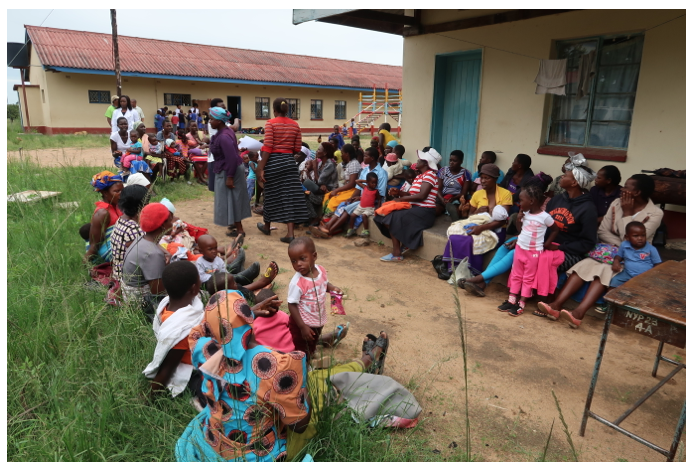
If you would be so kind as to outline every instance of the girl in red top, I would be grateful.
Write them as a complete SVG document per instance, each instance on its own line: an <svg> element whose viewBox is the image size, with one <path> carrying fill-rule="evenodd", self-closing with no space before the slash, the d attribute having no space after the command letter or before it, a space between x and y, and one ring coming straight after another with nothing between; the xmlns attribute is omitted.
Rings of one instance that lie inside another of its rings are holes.
<svg viewBox="0 0 694 471"><path fill-rule="evenodd" d="M300 151L302 146L301 131L299 124L286 116L289 112L289 107L285 98L276 98L273 103L273 111L275 118L268 120L265 125L265 133L264 144L261 150L261 159L256 170L257 179L264 184L264 207L263 214L264 224L258 223L257 228L266 235L270 235L270 222L287 223L287 235L279 239L283 242L290 243L294 238L294 224L309 221L309 215L305 197L299 177L299 171L293 156Z"/></svg>
<svg viewBox="0 0 694 471"><path fill-rule="evenodd" d="M394 199L395 202L409 202L413 206L409 209L394 211L384 216L377 215L373 220L383 235L392 239L393 247L392 253L381 258L382 261L402 261L404 253L410 249L416 249L423 244L422 232L426 229L432 227L435 221L436 201L439 189L437 171L441 156L435 149L431 148L425 152L417 151L419 159L415 165L420 174L415 179L408 193L399 192L400 197Z"/></svg>

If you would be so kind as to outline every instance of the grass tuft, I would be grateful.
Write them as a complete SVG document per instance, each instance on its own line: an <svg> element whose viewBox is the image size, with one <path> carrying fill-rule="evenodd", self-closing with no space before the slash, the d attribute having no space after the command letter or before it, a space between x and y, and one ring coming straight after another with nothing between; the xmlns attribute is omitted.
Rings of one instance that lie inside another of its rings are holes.
<svg viewBox="0 0 694 471"><path fill-rule="evenodd" d="M557 397L553 389L551 391L558 411L560 420L562 424L563 430L567 438L568 443L572 454L575 462L579 462L579 456L572 439L571 433L565 420Z"/></svg>

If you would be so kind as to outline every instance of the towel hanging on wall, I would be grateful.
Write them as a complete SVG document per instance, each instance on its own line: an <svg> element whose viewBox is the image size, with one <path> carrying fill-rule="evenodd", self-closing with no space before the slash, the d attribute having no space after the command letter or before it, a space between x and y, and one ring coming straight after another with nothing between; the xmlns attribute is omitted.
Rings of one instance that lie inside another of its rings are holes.
<svg viewBox="0 0 694 471"><path fill-rule="evenodd" d="M566 77L567 59L552 60L542 59L540 63L539 71L535 79L537 85L535 94L545 94L566 95L565 91Z"/></svg>

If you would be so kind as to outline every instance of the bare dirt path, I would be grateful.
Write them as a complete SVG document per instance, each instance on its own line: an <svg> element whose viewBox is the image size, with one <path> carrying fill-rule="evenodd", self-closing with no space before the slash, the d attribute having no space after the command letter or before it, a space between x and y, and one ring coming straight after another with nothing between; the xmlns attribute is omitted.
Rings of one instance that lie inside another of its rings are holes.
<svg viewBox="0 0 694 471"><path fill-rule="evenodd" d="M473 453L485 461L533 461L541 454L552 420L556 419L548 459L561 460L571 459L551 391L556 393L581 461L664 461L662 456L591 419L584 439L577 435L603 323L589 316L579 330L526 313L517 319L496 311L507 293L504 286L491 284L487 298L473 298L460 291L467 329L470 409ZM357 358L364 334L388 330L392 342L385 372L413 390L424 409L424 422L416 433L429 439L430 446L445 456L453 452L449 445L464 443L464 397L463 360L451 286L437 278L429 262L413 257L400 264L382 262L378 259L389 251L376 245L359 248L342 237L316 241L319 263L326 267L331 281L346 291L346 317L331 316L326 329L350 320L350 335L333 353L341 360ZM614 327L611 332L592 409L604 417L615 419L658 381L650 377L657 342ZM685 395L685 373L680 373L626 420L623 427L668 449ZM257 215L244 221L248 263L276 261L282 269L277 279L277 293L285 299L287 285L293 274L287 255L287 245L277 240L287 232L281 223L271 236L265 236L254 227L262 218ZM228 241L224 229L212 223L212 193L208 197L194 201L175 202L178 217L209 229L219 241ZM686 351L665 346L666 355L686 358ZM672 368L663 364L658 380Z"/></svg>
<svg viewBox="0 0 694 471"><path fill-rule="evenodd" d="M113 169L113 159L108 148L59 148L55 149L47 149L24 151L12 151L8 152L8 160L14 160L27 157L33 162L41 166L49 167L64 166L78 166L103 167L106 169Z"/></svg>

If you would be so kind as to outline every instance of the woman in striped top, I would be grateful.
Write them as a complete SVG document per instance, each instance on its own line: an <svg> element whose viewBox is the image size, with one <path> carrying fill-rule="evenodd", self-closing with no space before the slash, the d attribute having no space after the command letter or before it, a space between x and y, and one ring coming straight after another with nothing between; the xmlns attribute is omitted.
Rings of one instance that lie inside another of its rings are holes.
<svg viewBox="0 0 694 471"><path fill-rule="evenodd" d="M437 173L441 156L435 149L431 148L427 152L417 151L418 159L416 166L420 173L415 179L409 192L400 192L400 198L395 198L395 202L409 202L413 206L409 209L394 211L385 216L375 216L374 221L384 237L391 238L393 245L393 252L381 258L382 261L403 261L403 252L420 247L423 241L422 232L433 226L436 215L436 201L439 190L439 185Z"/></svg>
<svg viewBox="0 0 694 471"><path fill-rule="evenodd" d="M294 155L300 151L302 146L301 132L299 124L286 116L290 110L285 98L276 98L273 103L273 110L275 118L268 120L265 125L264 145L261 149L261 160L256 171L257 180L264 184L264 205L263 214L264 224L258 223L257 228L266 235L270 235L270 226L271 222L287 223L287 235L279 239L283 242L290 243L294 238L294 224L308 221L309 215Z"/></svg>

